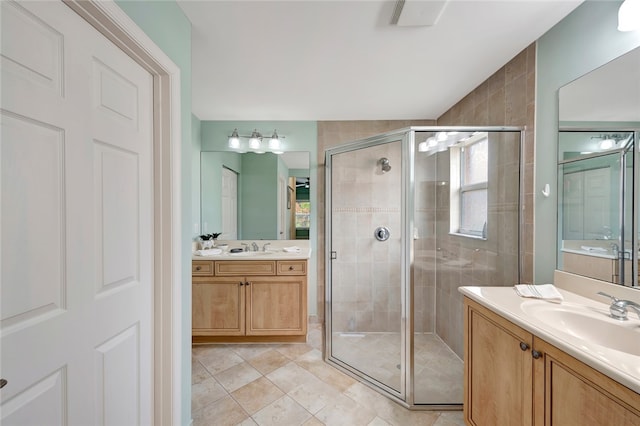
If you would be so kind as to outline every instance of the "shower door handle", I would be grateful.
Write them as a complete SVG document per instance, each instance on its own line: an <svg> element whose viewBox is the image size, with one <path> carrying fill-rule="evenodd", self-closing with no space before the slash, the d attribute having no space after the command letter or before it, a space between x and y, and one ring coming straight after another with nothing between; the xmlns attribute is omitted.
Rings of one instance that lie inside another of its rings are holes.
<svg viewBox="0 0 640 426"><path fill-rule="evenodd" d="M330 259L332 260L336 260L337 258L337 252L335 251L331 251L330 254Z"/></svg>

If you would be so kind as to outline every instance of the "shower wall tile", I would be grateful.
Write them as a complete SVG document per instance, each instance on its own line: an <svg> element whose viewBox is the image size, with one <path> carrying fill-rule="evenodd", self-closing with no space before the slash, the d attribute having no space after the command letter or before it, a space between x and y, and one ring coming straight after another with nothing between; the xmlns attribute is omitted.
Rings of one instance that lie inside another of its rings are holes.
<svg viewBox="0 0 640 426"><path fill-rule="evenodd" d="M497 163L491 173L491 178L498 182L496 194L490 189L489 223L501 224L489 228L489 243L483 254L469 253L468 249L474 247L473 241L468 243L469 247L462 249L447 236L449 215L447 211L437 210L436 215L438 234L445 236L436 242L443 255L442 263L456 259L459 265L470 259L471 266L460 266L462 274L446 273L437 276L436 295L436 332L458 355L462 357L462 318L450 312L462 313L462 300L456 288L463 285L512 285L518 282L533 282L533 182L535 99L535 44L531 44L463 99L438 118L437 125L499 125L526 126L522 168L523 178L523 210L522 225L509 219L518 213L518 200L512 194L517 194L519 178L519 155L510 148L499 152ZM444 201L448 194L448 190L436 194L437 202ZM518 260L523 265L518 277ZM519 235L520 250L518 253L518 239Z"/></svg>
<svg viewBox="0 0 640 426"><path fill-rule="evenodd" d="M324 321L325 289L325 271L324 246L325 230L324 167L325 150L374 135L391 131L409 126L434 125L436 120L373 120L369 121L318 121L318 158L319 162L317 170L318 194L318 259L317 263L318 267L317 275L318 291L317 297L318 303L318 317L320 321ZM350 185L360 176L360 171L347 164L340 168L342 174L337 181ZM345 206L356 196L353 192L350 196L345 196L339 201ZM398 156L398 160L392 161L392 171L394 170L393 165L399 170L400 161ZM353 228L356 223L345 224L346 229ZM399 202L392 201L386 204L399 206ZM393 256L397 250L389 251L389 257ZM379 279L380 274L374 274L374 281ZM395 187L392 194L400 194ZM389 321L385 315L385 324Z"/></svg>
<svg viewBox="0 0 640 426"><path fill-rule="evenodd" d="M334 282L334 289L340 289L332 293L332 310L339 320L333 322L333 331L363 332L376 331L381 332L397 330L400 317L394 317L394 312L400 312L400 231L401 219L399 185L401 177L401 149L399 143L381 145L358 151L343 153L333 158L336 176L332 192L332 206L334 249L337 253L337 258L332 265L337 278ZM391 232L391 238L384 242L374 240L374 229L378 226L387 226ZM382 174L378 161L384 157L388 158L392 169ZM345 125L347 130L358 126ZM348 176L349 181L342 180Z"/></svg>

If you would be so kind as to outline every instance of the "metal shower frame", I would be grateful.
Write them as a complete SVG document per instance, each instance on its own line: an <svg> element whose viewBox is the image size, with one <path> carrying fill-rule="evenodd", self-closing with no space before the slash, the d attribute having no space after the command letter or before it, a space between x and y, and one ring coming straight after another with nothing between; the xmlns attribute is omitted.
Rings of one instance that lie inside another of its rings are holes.
<svg viewBox="0 0 640 426"><path fill-rule="evenodd" d="M325 341L323 357L326 362L409 409L416 410L462 410L462 404L428 404L415 402L414 387L414 351L413 342L414 328L413 283L414 249L411 237L414 224L415 170L416 132L435 132L446 131L469 132L474 131L497 132L520 132L519 200L518 219L520 231L518 241L518 276L521 275L523 258L521 254L522 235L524 228L522 209L524 197L524 179L523 175L525 128L517 126L412 126L358 140L325 150L325 337ZM331 244L332 232L331 218L332 204L331 200L332 188L332 156L338 154L398 141L401 141L402 161L402 192L401 196L402 236L401 262L403 266L401 270L401 354L402 362L400 366L401 382L399 391L363 373L353 366L347 364L331 356L332 350L331 334L332 326L331 304L332 300L332 262L334 255Z"/></svg>

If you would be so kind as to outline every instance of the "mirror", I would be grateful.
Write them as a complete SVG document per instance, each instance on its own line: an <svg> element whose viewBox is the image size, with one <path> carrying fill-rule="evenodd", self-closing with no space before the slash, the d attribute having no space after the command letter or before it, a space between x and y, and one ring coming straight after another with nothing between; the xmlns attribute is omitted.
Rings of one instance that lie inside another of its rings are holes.
<svg viewBox="0 0 640 426"><path fill-rule="evenodd" d="M310 222L309 195L309 152L289 152L279 155L268 153L259 154L251 152L243 153L227 151L202 151L201 160L201 233L221 232L219 240L245 240L308 239Z"/></svg>
<svg viewBox="0 0 640 426"><path fill-rule="evenodd" d="M638 287L638 231L638 218L634 216L640 202L634 189L640 181L636 170L638 137L640 131L640 62L640 47L560 88L559 97L558 183L557 269L605 281Z"/></svg>

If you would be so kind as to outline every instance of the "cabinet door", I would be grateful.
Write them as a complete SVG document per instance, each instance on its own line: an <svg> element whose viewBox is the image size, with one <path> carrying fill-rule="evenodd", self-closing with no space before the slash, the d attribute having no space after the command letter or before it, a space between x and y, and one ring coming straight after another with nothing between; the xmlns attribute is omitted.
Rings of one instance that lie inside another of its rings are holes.
<svg viewBox="0 0 640 426"><path fill-rule="evenodd" d="M248 286L246 286L247 308L247 335L305 335L307 330L307 310L306 287L306 277L298 276L278 276L274 277L247 277Z"/></svg>
<svg viewBox="0 0 640 426"><path fill-rule="evenodd" d="M481 426L510 425L530 426L533 420L532 405L533 396L531 347L533 339L531 334L500 317L472 301L465 299L465 394L464 414L467 424Z"/></svg>
<svg viewBox="0 0 640 426"><path fill-rule="evenodd" d="M543 353L543 358L536 361L543 361L543 371L535 377L536 385L544 389L544 405L536 403L536 412L537 424L552 425L574 425L625 426L640 425L640 395L629 389L544 341L536 338L534 344L535 349ZM544 411L544 415L538 414Z"/></svg>
<svg viewBox="0 0 640 426"><path fill-rule="evenodd" d="M238 335L244 335L245 329L245 289L243 277L225 278L216 278L212 277L203 281L193 282L192 289L192 332L194 336L223 335L231 336Z"/></svg>

